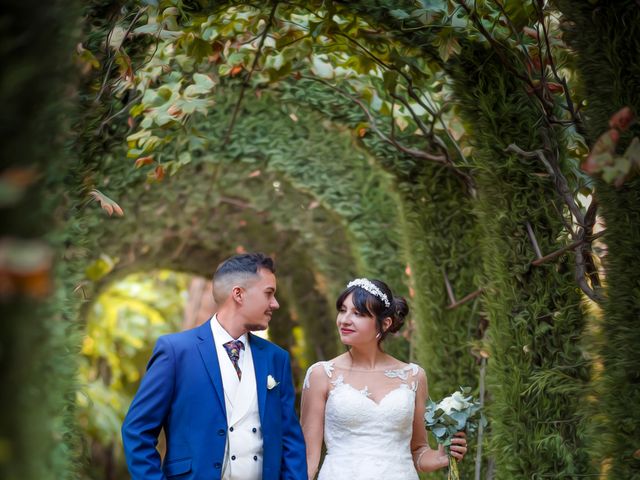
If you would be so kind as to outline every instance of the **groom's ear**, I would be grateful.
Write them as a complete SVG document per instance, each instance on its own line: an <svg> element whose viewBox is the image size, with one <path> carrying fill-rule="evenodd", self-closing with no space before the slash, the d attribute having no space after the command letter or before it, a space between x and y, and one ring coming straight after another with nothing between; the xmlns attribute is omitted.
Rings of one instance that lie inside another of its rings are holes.
<svg viewBox="0 0 640 480"><path fill-rule="evenodd" d="M235 286L232 288L231 295L232 298L236 303L241 304L243 303L243 299L244 289L239 286Z"/></svg>

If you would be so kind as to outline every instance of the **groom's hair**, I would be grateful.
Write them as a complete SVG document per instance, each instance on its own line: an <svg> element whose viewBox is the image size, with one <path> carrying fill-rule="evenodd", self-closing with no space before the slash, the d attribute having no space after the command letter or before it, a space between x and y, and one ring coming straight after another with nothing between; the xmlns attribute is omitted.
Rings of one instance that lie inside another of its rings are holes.
<svg viewBox="0 0 640 480"><path fill-rule="evenodd" d="M265 269L275 274L275 267L273 259L261 253L256 252L236 255L229 258L219 264L213 276L213 294L216 302L219 306L225 301L230 292L233 287L238 285L246 287L252 282L256 280L260 269Z"/></svg>

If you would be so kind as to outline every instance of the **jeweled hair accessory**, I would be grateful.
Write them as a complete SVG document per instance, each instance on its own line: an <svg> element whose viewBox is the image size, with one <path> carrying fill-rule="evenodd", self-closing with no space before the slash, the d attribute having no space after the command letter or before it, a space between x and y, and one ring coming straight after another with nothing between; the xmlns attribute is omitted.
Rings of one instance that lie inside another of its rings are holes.
<svg viewBox="0 0 640 480"><path fill-rule="evenodd" d="M350 288L354 286L360 287L381 300L387 308L390 307L390 302L386 294L381 291L378 287L366 278L358 278L360 279L355 279L348 283L347 288Z"/></svg>

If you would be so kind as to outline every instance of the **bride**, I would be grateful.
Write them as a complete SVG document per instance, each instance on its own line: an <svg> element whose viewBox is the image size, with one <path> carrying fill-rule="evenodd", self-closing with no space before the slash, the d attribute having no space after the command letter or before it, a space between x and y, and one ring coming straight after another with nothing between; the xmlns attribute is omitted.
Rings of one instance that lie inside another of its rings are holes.
<svg viewBox="0 0 640 480"><path fill-rule="evenodd" d="M350 347L347 352L329 361L316 363L308 369L304 383L302 396L301 421L307 448L308 477L314 479L320 461L323 438L328 449L317 480L352 480L382 478L386 480L418 480L418 472L432 471L448 466L448 456L441 445L436 451L428 446L423 419L428 392L426 375L423 369L414 364L406 364L383 352L381 345L387 335L400 329L409 310L407 303L402 297L394 297L386 284L378 280L356 279L349 283L337 300L337 325L342 343ZM449 449L453 458L462 459L467 450L465 436L460 432Z"/></svg>

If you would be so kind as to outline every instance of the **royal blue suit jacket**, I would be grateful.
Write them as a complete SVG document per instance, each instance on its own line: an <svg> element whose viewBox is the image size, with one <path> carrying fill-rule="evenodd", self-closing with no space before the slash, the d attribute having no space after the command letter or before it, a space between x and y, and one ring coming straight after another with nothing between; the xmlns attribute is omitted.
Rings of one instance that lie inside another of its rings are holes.
<svg viewBox="0 0 640 480"><path fill-rule="evenodd" d="M209 321L195 329L159 337L145 375L129 409L122 427L122 436L128 467L133 480L163 480L167 479L216 480L221 477L228 428L221 373ZM304 439L294 409L295 396L288 352L259 337L251 335L250 340L256 378L256 385L263 439L263 480L308 480ZM165 431L167 447L163 464L155 447L161 427ZM267 389L267 378L270 374L279 384L271 389Z"/></svg>

